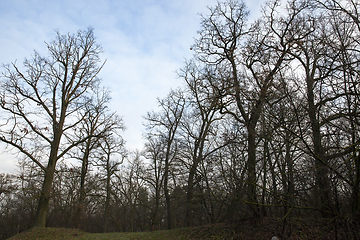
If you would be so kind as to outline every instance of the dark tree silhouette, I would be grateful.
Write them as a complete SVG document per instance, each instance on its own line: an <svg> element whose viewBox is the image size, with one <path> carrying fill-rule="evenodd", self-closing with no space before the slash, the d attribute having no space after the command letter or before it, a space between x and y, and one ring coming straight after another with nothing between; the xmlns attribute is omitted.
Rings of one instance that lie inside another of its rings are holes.
<svg viewBox="0 0 360 240"><path fill-rule="evenodd" d="M5 66L6 72L2 75L0 105L5 122L0 127L0 140L23 154L37 164L43 171L45 175L38 205L37 214L34 225L44 227L46 223L46 215L51 195L51 190L57 161L61 158L71 149L86 140L88 136L75 142L71 140L74 131L87 115L83 110L88 101L92 88L96 86L99 80L97 76L102 67L99 57L101 50L100 46L96 43L92 28L73 35L62 35L58 32L55 40L47 44L48 57L43 57L35 51L33 58L25 60L23 70L15 63Z"/></svg>

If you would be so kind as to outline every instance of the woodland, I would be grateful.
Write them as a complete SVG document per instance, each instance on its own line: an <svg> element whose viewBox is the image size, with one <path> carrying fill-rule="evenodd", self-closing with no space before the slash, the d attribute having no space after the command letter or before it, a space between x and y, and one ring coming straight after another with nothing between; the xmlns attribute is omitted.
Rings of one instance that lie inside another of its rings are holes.
<svg viewBox="0 0 360 240"><path fill-rule="evenodd" d="M158 109L144 115L145 143L141 151L131 152L126 149L122 135L126 122L109 108L110 92L102 86L98 75L105 63L100 58L101 46L97 43L92 28L62 35L58 32L54 40L45 44L49 55L41 56L36 52L20 66L16 62L3 66L0 82L0 141L18 153L19 174L0 174L0 240L33 227L55 227L78 228L87 232L148 231L170 229L271 218L282 220L282 235L291 234L287 223L295 219L326 219L336 231L334 238L360 239L360 51L360 4L355 0L271 0L265 4L260 18L250 22L248 9L242 1L227 0L210 7L207 14L201 15L201 26L191 48L194 54L178 72L182 86L169 92L167 96L158 100Z"/></svg>

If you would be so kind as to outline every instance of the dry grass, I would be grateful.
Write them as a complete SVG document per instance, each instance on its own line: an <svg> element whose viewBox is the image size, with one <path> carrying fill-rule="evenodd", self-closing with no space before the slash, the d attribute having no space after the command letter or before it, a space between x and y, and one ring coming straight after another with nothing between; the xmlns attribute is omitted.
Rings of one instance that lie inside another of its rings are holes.
<svg viewBox="0 0 360 240"><path fill-rule="evenodd" d="M315 219L294 219L290 222L285 222L280 219L275 219L265 218L258 220L246 220L234 223L227 223L198 227L160 231L127 233L88 233L77 229L55 228L33 228L25 232L16 235L9 239L15 240L19 239L26 240L55 239L77 239L81 240L90 239L121 239L125 240L130 239L143 239L147 240L156 239L162 240L189 239L239 239L243 240L252 239L260 240L265 239L269 240L275 235L282 239L294 240L303 239L356 239L356 234L360 237L359 229L353 230L343 223L335 222L333 220Z"/></svg>

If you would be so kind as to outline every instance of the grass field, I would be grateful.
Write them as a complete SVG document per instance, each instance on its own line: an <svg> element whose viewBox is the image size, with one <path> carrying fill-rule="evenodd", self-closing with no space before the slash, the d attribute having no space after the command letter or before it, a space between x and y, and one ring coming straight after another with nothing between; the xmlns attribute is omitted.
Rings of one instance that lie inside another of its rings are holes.
<svg viewBox="0 0 360 240"><path fill-rule="evenodd" d="M335 223L327 219L294 219L286 224L280 219L265 219L259 220L248 220L235 223L219 224L188 228L147 232L139 232L93 233L88 233L77 229L57 228L33 228L27 231L18 234L10 238L12 240L19 240L62 239L77 239L81 240L90 239L112 239L131 240L139 239L149 240L156 239L160 240L205 239L222 239L227 240L235 239L248 240L252 239L257 240L269 240L276 235L282 239L292 240L307 239L356 239L358 235L352 231L348 231L346 225L339 223Z"/></svg>
<svg viewBox="0 0 360 240"><path fill-rule="evenodd" d="M148 240L157 239L161 240L182 239L233 239L230 232L226 233L218 228L212 231L208 228L204 227L205 228L199 228L179 229L158 231L148 232L135 232L131 233L127 232L105 233L88 233L77 229L57 228L33 228L25 232L16 235L10 238L11 240L20 239L24 240L47 239L80 239L78 240L87 239L117 239L121 240L136 239L150 239ZM215 233L216 230L219 233Z"/></svg>

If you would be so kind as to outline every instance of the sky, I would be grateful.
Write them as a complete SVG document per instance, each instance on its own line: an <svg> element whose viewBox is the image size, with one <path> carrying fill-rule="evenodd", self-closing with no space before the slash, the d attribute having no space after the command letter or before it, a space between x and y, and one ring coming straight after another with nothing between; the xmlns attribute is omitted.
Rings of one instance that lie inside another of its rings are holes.
<svg viewBox="0 0 360 240"><path fill-rule="evenodd" d="M50 42L56 37L55 30L63 34L72 33L92 27L97 41L102 47L104 51L100 58L107 61L99 76L102 80L102 85L110 89L112 99L109 107L123 118L126 130L123 134L128 150L141 150L144 142L141 136L144 132L143 119L147 112L157 109L157 98L164 98L170 90L182 85L181 80L175 72L184 66L185 59L190 59L193 53L190 49L200 29L200 14L207 15L208 11L207 6L216 6L217 0L68 0L0 0L0 65L15 62L21 66L25 58L30 58L35 50L44 55L47 55L45 42ZM0 172L15 172L17 161L15 155L5 152L5 144L0 142ZM261 0L245 0L253 18L259 16Z"/></svg>

